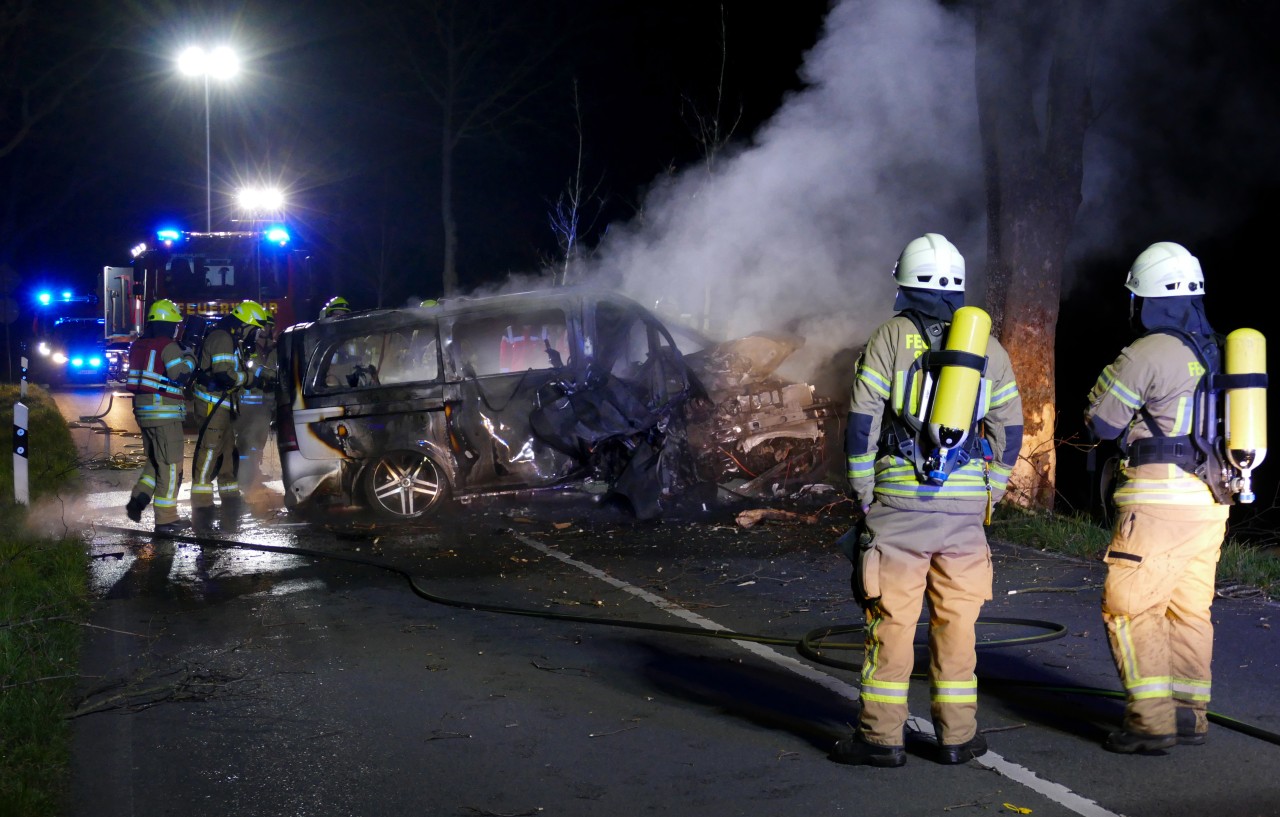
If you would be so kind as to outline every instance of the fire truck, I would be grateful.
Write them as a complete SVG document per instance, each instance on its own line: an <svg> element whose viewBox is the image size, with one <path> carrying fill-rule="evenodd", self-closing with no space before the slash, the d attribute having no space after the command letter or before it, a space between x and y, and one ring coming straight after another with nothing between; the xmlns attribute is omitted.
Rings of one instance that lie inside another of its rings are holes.
<svg viewBox="0 0 1280 817"><path fill-rule="evenodd" d="M129 344L142 333L151 303L161 298L172 300L188 320L181 331L185 333L227 313L244 300L255 300L276 316L277 326L283 328L312 317L316 300L309 253L293 245L288 231L281 225L241 231L193 232L166 228L157 231L152 240L133 247L131 266L105 266L102 284L102 301L107 354L113 379L123 379Z"/></svg>

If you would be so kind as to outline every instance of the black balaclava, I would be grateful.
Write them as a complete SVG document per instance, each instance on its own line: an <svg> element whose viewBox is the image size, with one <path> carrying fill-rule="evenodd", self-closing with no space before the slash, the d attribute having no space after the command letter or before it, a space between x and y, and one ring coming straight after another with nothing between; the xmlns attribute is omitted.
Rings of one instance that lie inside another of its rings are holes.
<svg viewBox="0 0 1280 817"><path fill-rule="evenodd" d="M1218 360L1217 344L1210 342L1214 332L1206 317L1203 295L1189 295L1152 298L1138 298L1137 311L1142 331L1156 332L1163 328L1172 328L1191 335L1212 369L1217 370Z"/></svg>
<svg viewBox="0 0 1280 817"><path fill-rule="evenodd" d="M1139 298L1139 308L1138 313L1142 329L1148 332L1155 331L1162 327L1171 327L1187 333L1208 336L1213 334L1213 330L1209 323L1205 312L1203 295L1188 295L1153 298Z"/></svg>
<svg viewBox="0 0 1280 817"><path fill-rule="evenodd" d="M179 324L175 322L165 321L149 321L145 330L145 337L152 338L174 338Z"/></svg>
<svg viewBox="0 0 1280 817"><path fill-rule="evenodd" d="M899 286L893 310L898 313L913 311L927 317L946 322L951 321L957 309L964 305L965 292Z"/></svg>

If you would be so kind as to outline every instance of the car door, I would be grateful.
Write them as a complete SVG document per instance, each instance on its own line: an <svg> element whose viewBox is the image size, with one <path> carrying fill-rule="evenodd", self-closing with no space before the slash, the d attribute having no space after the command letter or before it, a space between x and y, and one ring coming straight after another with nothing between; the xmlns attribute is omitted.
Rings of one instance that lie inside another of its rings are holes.
<svg viewBox="0 0 1280 817"><path fill-rule="evenodd" d="M452 427L464 455L458 458L465 488L474 491L553 485L584 469L581 457L557 448L535 434L530 417L540 405L559 396L580 355L580 321L573 299L516 299L501 306L453 315L442 329L458 400L452 406Z"/></svg>
<svg viewBox="0 0 1280 817"><path fill-rule="evenodd" d="M386 325L370 314L344 331L332 333L317 345L309 363L304 388L305 406L293 410L294 427L307 430L298 436L299 451L308 459L340 458L372 461L392 451L416 450L434 458L443 469L452 470L444 408L444 384L441 372L438 327L434 320L395 324L389 317Z"/></svg>

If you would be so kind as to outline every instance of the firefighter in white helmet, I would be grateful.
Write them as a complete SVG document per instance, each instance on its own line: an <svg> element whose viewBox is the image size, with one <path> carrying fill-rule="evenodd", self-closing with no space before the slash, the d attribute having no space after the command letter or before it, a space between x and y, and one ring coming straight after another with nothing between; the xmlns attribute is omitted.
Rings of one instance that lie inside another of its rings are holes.
<svg viewBox="0 0 1280 817"><path fill-rule="evenodd" d="M1204 278L1199 261L1178 243L1158 242L1145 249L1132 264L1125 284L1131 299L1130 314L1144 333L1104 369L1089 394L1085 422L1100 439L1118 439L1125 458L1113 496L1118 516L1105 560L1108 567L1101 609L1110 645L1127 698L1122 728L1108 735L1103 747L1118 753L1152 753L1181 744L1203 744L1207 728L1213 629L1210 613L1217 564L1229 509L1200 476L1196 425L1206 410L1205 373L1220 371L1220 351L1204 309Z"/></svg>
<svg viewBox="0 0 1280 817"><path fill-rule="evenodd" d="M246 365L244 348L254 330L260 329L269 313L255 301L243 301L224 316L202 341L197 368L194 407L199 428L193 462L193 477L191 494L192 522L199 532L214 528L214 481L221 501L224 530L235 530L242 508L240 488L237 480L238 458L232 425L239 412L240 396L252 380Z"/></svg>
<svg viewBox="0 0 1280 817"><path fill-rule="evenodd" d="M908 687L915 660L914 640L923 600L930 606L929 628L931 705L939 763L957 764L986 753L987 744L977 728L975 624L984 601L992 597L992 569L984 527L992 504L1002 498L1021 443L1023 423L1021 400L1007 353L989 333L990 320L982 310L964 306L965 259L944 236L929 233L908 243L895 266L897 315L875 329L857 363L847 437L848 473L853 494L864 510L864 521L839 542L853 563L852 589L866 616L866 645L861 677L861 711L856 731L835 743L829 758L840 763L893 767L906 763L904 727L908 717ZM973 381L959 428L941 433L933 419L948 365ZM963 316L977 318L979 351L951 347Z"/></svg>
<svg viewBox="0 0 1280 817"><path fill-rule="evenodd" d="M136 523L140 521L142 512L150 501L154 506L154 529L161 533L177 533L191 526L188 520L180 518L177 508L177 496L181 482L184 440L183 425L186 411L185 386L195 367L195 359L175 341L175 333L183 318L177 306L170 300L162 299L154 302L148 310L146 332L130 345L125 388L133 394L134 416L142 435L145 459L141 473L126 507L127 516Z"/></svg>

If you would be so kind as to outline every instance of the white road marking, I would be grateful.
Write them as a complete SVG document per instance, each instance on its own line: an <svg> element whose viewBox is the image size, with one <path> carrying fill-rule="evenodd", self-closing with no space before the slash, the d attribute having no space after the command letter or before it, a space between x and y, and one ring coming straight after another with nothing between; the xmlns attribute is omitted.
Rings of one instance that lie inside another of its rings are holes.
<svg viewBox="0 0 1280 817"><path fill-rule="evenodd" d="M1036 773L989 750L986 754L976 759L978 763L1034 791L1044 797L1083 817L1123 817L1059 784L1041 778ZM599 569L565 554L523 534L512 533L517 540L544 554L576 568L599 580L647 602L664 611L699 627L712 631L724 631L729 629L707 618L685 609L665 598L620 580ZM859 697L854 687L766 645L743 641L733 641L737 645L766 660L790 670L844 697L855 700ZM932 725L926 718L911 716L916 723L932 732Z"/></svg>

